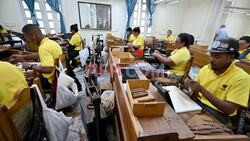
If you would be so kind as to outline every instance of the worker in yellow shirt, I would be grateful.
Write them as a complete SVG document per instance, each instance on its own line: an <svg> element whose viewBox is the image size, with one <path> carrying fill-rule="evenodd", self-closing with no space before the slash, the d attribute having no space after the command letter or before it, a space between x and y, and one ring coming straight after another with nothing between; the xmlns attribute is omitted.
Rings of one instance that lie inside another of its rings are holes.
<svg viewBox="0 0 250 141"><path fill-rule="evenodd" d="M75 72L80 70L81 69L78 65L76 61L75 57L79 56L79 51L82 49L83 45L83 40L79 32L78 31L78 25L76 24L74 24L70 26L70 32L73 34L69 42L69 46L67 47L68 49L68 56L70 61L72 61L71 65L72 65L73 68L75 68L74 71Z"/></svg>
<svg viewBox="0 0 250 141"><path fill-rule="evenodd" d="M145 43L143 35L140 34L140 29L139 27L135 27L132 32L133 36L133 41L132 39L131 44L127 45L131 48L132 46L135 51L135 54L138 55L142 56L144 53L144 41Z"/></svg>
<svg viewBox="0 0 250 141"><path fill-rule="evenodd" d="M23 34L26 41L27 42L33 42L37 44L38 48L38 53L34 53L25 55L12 55L11 58L12 61L19 60L39 59L41 63L41 65L39 66L31 65L26 62L25 61L22 65L24 69L29 69L34 70L41 73L42 75L41 79L43 88L48 89L52 87L53 78L54 78L55 65L55 61L59 58L62 53L62 49L59 44L54 41L49 39L49 38L42 34L42 33L38 26L33 24L26 24L22 29Z"/></svg>
<svg viewBox="0 0 250 141"><path fill-rule="evenodd" d="M132 33L132 28L130 27L128 27L126 31L127 32L127 36L126 40L129 42L132 42L134 38L133 34Z"/></svg>
<svg viewBox="0 0 250 141"><path fill-rule="evenodd" d="M239 51L240 55L239 55L238 59L245 59L249 61L250 61L250 36L244 36L240 38L239 41Z"/></svg>
<svg viewBox="0 0 250 141"><path fill-rule="evenodd" d="M226 39L221 39L215 42L212 47L210 51L211 57L210 63L202 68L199 73L195 80L187 80L187 86L189 86L193 92L192 96L199 96L200 98L198 102L200 106L211 114L221 122L226 125L230 125L230 116L236 115L237 110L240 106L244 107L248 107L249 94L250 90L250 78L248 74L243 70L235 65L234 59L238 57L238 53L239 43L237 40L230 38L224 38Z"/></svg>
<svg viewBox="0 0 250 141"><path fill-rule="evenodd" d="M182 76L183 76L186 69L188 63L191 57L190 53L187 47L188 47L190 42L189 41L189 35L185 33L181 33L181 35L180 33L175 41L174 47L176 48L171 54L168 58L160 54L160 52L156 50L153 54L154 57L156 58L165 65L166 65L171 68L170 69L169 71L176 75L178 80L181 80Z"/></svg>
<svg viewBox="0 0 250 141"><path fill-rule="evenodd" d="M166 49L170 46L173 46L175 38L174 37L172 34L172 30L168 30L167 33L166 38L165 36L165 41L163 41L167 44Z"/></svg>
<svg viewBox="0 0 250 141"><path fill-rule="evenodd" d="M19 69L15 66L7 62L4 62L0 61L0 98L0 104L7 105L9 104L14 97L17 92L22 89L28 87L28 85L25 79L24 75L20 69Z"/></svg>

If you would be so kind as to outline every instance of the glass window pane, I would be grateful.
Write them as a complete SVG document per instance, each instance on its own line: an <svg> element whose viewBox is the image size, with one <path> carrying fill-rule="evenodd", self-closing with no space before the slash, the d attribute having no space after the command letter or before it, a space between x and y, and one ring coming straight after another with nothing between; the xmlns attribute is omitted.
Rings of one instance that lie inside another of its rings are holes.
<svg viewBox="0 0 250 141"><path fill-rule="evenodd" d="M53 20L53 16L52 13L48 12L47 15L49 20Z"/></svg>
<svg viewBox="0 0 250 141"><path fill-rule="evenodd" d="M144 12L142 12L142 18L145 19L146 15L146 13Z"/></svg>
<svg viewBox="0 0 250 141"><path fill-rule="evenodd" d="M27 20L28 25L29 24L32 24L32 20Z"/></svg>
<svg viewBox="0 0 250 141"><path fill-rule="evenodd" d="M143 22L144 20L141 21L141 26L145 26L145 22Z"/></svg>
<svg viewBox="0 0 250 141"><path fill-rule="evenodd" d="M45 29L41 29L41 32L44 34L46 34Z"/></svg>
<svg viewBox="0 0 250 141"><path fill-rule="evenodd" d="M50 28L54 28L54 22L49 22L49 26Z"/></svg>
<svg viewBox="0 0 250 141"><path fill-rule="evenodd" d="M31 15L30 11L26 10L25 9L25 14L26 18L31 18Z"/></svg>
<svg viewBox="0 0 250 141"><path fill-rule="evenodd" d="M137 18L138 14L137 16L137 12L134 12L134 17Z"/></svg>
<svg viewBox="0 0 250 141"><path fill-rule="evenodd" d="M151 33L151 27L148 28L148 33Z"/></svg>
<svg viewBox="0 0 250 141"><path fill-rule="evenodd" d="M144 32L145 27L144 29L144 27L140 27L140 31L143 32Z"/></svg>
<svg viewBox="0 0 250 141"><path fill-rule="evenodd" d="M36 12L36 15L37 19L42 19L42 15L41 12Z"/></svg>
<svg viewBox="0 0 250 141"><path fill-rule="evenodd" d="M133 23L134 26L138 25L137 24L137 20L134 20Z"/></svg>
<svg viewBox="0 0 250 141"><path fill-rule="evenodd" d="M28 9L27 5L26 5L25 1L22 1L22 2L24 9Z"/></svg>
<svg viewBox="0 0 250 141"><path fill-rule="evenodd" d="M57 20L60 20L60 14L57 13Z"/></svg>
<svg viewBox="0 0 250 141"><path fill-rule="evenodd" d="M40 28L44 28L44 22L40 20L38 20L38 23Z"/></svg>
<svg viewBox="0 0 250 141"><path fill-rule="evenodd" d="M45 6L47 11L51 11L51 8L48 3L45 3Z"/></svg>
<svg viewBox="0 0 250 141"><path fill-rule="evenodd" d="M144 11L146 11L146 4L143 4L142 9Z"/></svg>
<svg viewBox="0 0 250 141"><path fill-rule="evenodd" d="M138 3L137 3L134 10L138 10Z"/></svg>
<svg viewBox="0 0 250 141"><path fill-rule="evenodd" d="M35 2L35 10L40 10L40 7L38 2Z"/></svg>
<svg viewBox="0 0 250 141"><path fill-rule="evenodd" d="M146 3L146 0L143 0L143 3Z"/></svg>
<svg viewBox="0 0 250 141"><path fill-rule="evenodd" d="M141 25L143 23L144 25L145 21L146 20L141 20Z"/></svg>
<svg viewBox="0 0 250 141"><path fill-rule="evenodd" d="M50 31L51 34L55 34L57 32L54 30L50 30Z"/></svg>

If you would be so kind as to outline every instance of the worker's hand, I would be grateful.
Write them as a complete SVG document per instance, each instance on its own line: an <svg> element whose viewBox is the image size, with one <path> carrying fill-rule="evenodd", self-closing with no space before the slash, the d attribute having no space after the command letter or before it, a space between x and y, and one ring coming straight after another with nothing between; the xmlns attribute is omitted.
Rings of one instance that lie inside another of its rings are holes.
<svg viewBox="0 0 250 141"><path fill-rule="evenodd" d="M23 56L22 55L14 54L9 57L9 62L12 63L19 62L23 62L24 60Z"/></svg>
<svg viewBox="0 0 250 141"><path fill-rule="evenodd" d="M23 62L22 65L23 70L24 69L28 69L29 67L29 66L28 62Z"/></svg>
<svg viewBox="0 0 250 141"><path fill-rule="evenodd" d="M157 50L156 49L152 55L155 57L156 57L161 54L160 53L158 50Z"/></svg>
<svg viewBox="0 0 250 141"><path fill-rule="evenodd" d="M192 91L196 93L197 92L201 92L201 91L203 87L196 81L188 79L185 80L185 85L186 85L191 88Z"/></svg>

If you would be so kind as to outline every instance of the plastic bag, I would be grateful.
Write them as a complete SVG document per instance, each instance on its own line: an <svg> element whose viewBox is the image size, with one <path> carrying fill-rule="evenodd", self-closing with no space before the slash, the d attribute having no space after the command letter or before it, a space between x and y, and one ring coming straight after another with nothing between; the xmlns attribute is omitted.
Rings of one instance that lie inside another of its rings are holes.
<svg viewBox="0 0 250 141"><path fill-rule="evenodd" d="M80 51L79 50L80 61L82 66L84 66L86 63L86 61L89 55L89 50L86 46L85 48Z"/></svg>
<svg viewBox="0 0 250 141"><path fill-rule="evenodd" d="M35 89L38 95L42 108L43 115L43 119L45 123L45 126L47 131L48 139L51 141L65 141L68 135L69 129L70 123L71 125L72 120L70 117L66 117L62 112L58 112L52 109L48 108L43 99L40 91L37 85L34 84L30 87Z"/></svg>
<svg viewBox="0 0 250 141"><path fill-rule="evenodd" d="M102 106L107 114L111 113L113 110L115 105L114 96L114 91L110 90L107 90L103 92L101 96L101 102Z"/></svg>
<svg viewBox="0 0 250 141"><path fill-rule="evenodd" d="M65 73L65 69L64 69L62 64L60 60L59 61L59 68L57 68L59 71L60 72L57 83L57 88L56 103L55 108L56 110L64 108L70 106L75 103L77 99L79 94L78 93L78 89L76 84L73 78L72 78L66 74Z"/></svg>

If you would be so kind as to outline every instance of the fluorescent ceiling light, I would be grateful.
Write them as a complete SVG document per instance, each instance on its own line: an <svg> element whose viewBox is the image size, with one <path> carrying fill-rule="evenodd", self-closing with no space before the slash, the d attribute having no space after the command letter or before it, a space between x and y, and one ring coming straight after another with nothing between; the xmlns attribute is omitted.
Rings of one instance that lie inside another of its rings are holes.
<svg viewBox="0 0 250 141"><path fill-rule="evenodd" d="M172 4L180 2L182 0L175 0L173 1L167 2L164 4Z"/></svg>
<svg viewBox="0 0 250 141"><path fill-rule="evenodd" d="M153 3L156 4L166 1L167 0L158 0Z"/></svg>

